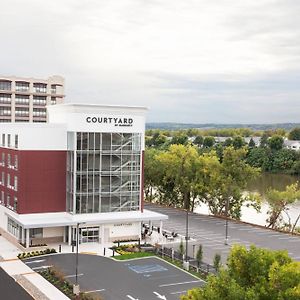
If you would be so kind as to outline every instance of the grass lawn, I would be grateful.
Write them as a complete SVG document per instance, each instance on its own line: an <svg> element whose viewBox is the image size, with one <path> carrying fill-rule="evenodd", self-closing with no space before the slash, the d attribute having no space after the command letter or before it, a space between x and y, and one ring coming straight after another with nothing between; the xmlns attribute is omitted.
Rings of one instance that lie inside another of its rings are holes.
<svg viewBox="0 0 300 300"><path fill-rule="evenodd" d="M117 260L124 260L136 258L140 258L145 257L154 256L154 253L146 252L132 252L134 253L119 255L112 257Z"/></svg>

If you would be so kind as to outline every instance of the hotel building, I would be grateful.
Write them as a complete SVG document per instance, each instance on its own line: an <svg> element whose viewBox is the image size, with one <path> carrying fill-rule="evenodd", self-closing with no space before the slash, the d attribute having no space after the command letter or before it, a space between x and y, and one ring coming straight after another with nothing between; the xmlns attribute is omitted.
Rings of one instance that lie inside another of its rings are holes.
<svg viewBox="0 0 300 300"><path fill-rule="evenodd" d="M92 242L106 243L118 240L141 238L141 222L160 221L167 220L167 216L143 209L143 164L145 117L146 109L141 107L68 104L48 106L49 123L37 123L3 124L0 129L0 230L11 238L27 247L33 244L64 242L71 244L76 234L76 227L79 226L79 239L81 243Z"/></svg>
<svg viewBox="0 0 300 300"><path fill-rule="evenodd" d="M64 102L64 79L60 76L55 75L45 79L23 78L17 77L6 77L0 76L0 122L47 122L47 116L46 107L47 105L60 104Z"/></svg>

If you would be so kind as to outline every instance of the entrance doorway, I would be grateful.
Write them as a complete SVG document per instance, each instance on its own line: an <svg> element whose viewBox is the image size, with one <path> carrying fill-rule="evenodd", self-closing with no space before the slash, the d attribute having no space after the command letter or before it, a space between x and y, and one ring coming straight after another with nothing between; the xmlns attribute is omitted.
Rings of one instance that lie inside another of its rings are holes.
<svg viewBox="0 0 300 300"><path fill-rule="evenodd" d="M99 242L99 227L82 227L84 228L79 228L79 243L97 242Z"/></svg>

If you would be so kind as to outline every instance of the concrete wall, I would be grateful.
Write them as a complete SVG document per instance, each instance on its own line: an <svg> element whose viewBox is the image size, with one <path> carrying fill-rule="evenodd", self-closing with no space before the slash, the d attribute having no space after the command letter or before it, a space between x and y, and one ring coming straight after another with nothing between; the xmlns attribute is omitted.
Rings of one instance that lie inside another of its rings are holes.
<svg viewBox="0 0 300 300"><path fill-rule="evenodd" d="M65 227L54 227L50 228L43 228L43 238L56 237L61 237L63 236L64 228Z"/></svg>

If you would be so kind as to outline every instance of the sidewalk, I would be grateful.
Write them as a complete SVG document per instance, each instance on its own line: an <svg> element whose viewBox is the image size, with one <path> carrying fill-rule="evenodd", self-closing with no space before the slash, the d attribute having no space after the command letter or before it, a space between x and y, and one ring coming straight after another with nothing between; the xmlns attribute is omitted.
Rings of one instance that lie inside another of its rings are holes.
<svg viewBox="0 0 300 300"><path fill-rule="evenodd" d="M41 300L68 300L70 299L61 292L40 275L31 269L20 260L17 258L17 254L20 253L20 250L9 242L4 238L0 235L0 254L1 258L0 263L0 267L20 284L34 299Z"/></svg>

